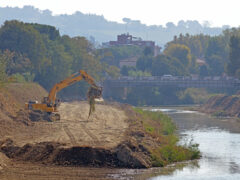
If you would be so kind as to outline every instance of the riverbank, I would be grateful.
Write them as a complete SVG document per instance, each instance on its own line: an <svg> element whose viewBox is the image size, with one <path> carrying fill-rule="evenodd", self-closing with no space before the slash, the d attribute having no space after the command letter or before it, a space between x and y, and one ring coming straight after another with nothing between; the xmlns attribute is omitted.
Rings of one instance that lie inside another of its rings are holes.
<svg viewBox="0 0 240 180"><path fill-rule="evenodd" d="M157 139L158 143L158 146L150 148L152 166L156 167L160 167L165 166L172 163L177 162L196 159L200 157L200 153L198 149L198 145L196 144L190 144L186 146L181 146L177 145L177 143L179 139L177 135L176 134L176 127L172 120L169 116L158 111L159 112L145 111L141 109L137 108L134 110L139 113L141 116L140 118L142 122L144 130L146 133Z"/></svg>
<svg viewBox="0 0 240 180"><path fill-rule="evenodd" d="M208 101L199 108L198 111L213 115L213 116L222 117L234 117L239 118L240 116L240 95L234 95L230 96L224 95L215 95L208 99Z"/></svg>

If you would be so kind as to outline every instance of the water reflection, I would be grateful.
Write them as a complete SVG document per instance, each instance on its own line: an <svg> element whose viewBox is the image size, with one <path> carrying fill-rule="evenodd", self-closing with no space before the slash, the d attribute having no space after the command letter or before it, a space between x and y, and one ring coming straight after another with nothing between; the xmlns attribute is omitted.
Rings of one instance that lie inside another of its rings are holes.
<svg viewBox="0 0 240 180"><path fill-rule="evenodd" d="M202 114L195 111L184 110L178 109L167 109L163 108L161 109L157 108L153 108L153 109L150 110L153 111L161 111L167 114L174 114L178 113L189 114L187 113L193 114L197 114L195 113L200 114Z"/></svg>

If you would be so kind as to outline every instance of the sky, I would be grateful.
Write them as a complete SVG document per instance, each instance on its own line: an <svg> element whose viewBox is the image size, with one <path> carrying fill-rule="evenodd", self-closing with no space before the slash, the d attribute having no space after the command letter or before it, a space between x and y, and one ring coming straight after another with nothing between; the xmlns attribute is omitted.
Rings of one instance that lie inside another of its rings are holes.
<svg viewBox="0 0 240 180"><path fill-rule="evenodd" d="M108 20L122 23L122 18L126 17L135 20L139 20L143 23L149 25L164 25L168 22L172 22L176 24L180 20L197 20L201 23L208 21L211 26L216 26L229 25L233 27L238 27L240 24L239 16L240 17L240 0L0 0L0 7L4 7L8 6L13 7L22 7L25 5L31 5L42 10L48 9L52 11L54 15L61 14L72 14L77 11L84 13L102 15Z"/></svg>

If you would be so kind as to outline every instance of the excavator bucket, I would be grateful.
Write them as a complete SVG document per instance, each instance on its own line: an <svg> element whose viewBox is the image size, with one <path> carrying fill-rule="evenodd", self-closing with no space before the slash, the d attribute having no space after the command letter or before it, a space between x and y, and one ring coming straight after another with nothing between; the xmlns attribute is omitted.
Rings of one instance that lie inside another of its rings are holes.
<svg viewBox="0 0 240 180"><path fill-rule="evenodd" d="M87 97L89 98L93 98L97 99L98 98L102 98L102 87L98 87L98 88L91 86L88 91Z"/></svg>
<svg viewBox="0 0 240 180"><path fill-rule="evenodd" d="M98 99L102 99L102 87L97 88L92 86L91 86L88 91L87 95L90 107L89 112L89 114L88 118L90 117L91 113L95 111L95 100Z"/></svg>

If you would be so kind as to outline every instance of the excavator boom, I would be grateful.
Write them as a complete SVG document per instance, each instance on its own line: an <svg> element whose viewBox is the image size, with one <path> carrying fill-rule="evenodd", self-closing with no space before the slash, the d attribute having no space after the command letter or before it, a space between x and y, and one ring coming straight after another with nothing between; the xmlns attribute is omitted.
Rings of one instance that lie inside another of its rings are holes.
<svg viewBox="0 0 240 180"><path fill-rule="evenodd" d="M80 72L75 73L66 79L54 85L53 87L50 91L48 97L48 102L46 103L51 103L55 104L56 96L57 92L63 89L64 88L69 86L77 82L82 80L83 78L89 84L93 87L97 89L99 88L95 83L93 78L84 71L82 70L78 71Z"/></svg>

